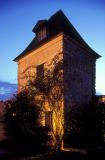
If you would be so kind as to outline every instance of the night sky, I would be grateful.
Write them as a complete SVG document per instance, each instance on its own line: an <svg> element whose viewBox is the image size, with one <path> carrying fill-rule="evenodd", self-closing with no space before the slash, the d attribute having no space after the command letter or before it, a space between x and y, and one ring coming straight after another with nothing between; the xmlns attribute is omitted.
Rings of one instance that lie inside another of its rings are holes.
<svg viewBox="0 0 105 160"><path fill-rule="evenodd" d="M90 47L102 56L97 62L96 83L96 90L101 93L105 95L105 1L103 0L89 0L85 1L81 0L72 0L74 1L66 0L12 0L0 0L0 81L8 82L13 83L17 83L17 66L15 62L13 62L13 59L23 51L34 37L34 32L33 34L32 30L38 20L43 19L47 19L53 14L60 9L62 9L62 10L69 19L76 29L84 39L90 46Z"/></svg>

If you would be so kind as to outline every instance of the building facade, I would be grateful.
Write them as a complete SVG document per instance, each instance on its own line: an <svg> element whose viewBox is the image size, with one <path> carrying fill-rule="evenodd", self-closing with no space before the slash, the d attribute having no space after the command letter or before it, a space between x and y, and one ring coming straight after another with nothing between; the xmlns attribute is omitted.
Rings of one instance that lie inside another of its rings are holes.
<svg viewBox="0 0 105 160"><path fill-rule="evenodd" d="M33 29L35 36L31 43L29 45L19 56L14 59L18 65L18 88L20 92L23 86L27 85L27 75L31 75L33 77L39 74L40 77L41 73L44 77L44 68L51 68L51 63L54 58L57 57L58 61L62 61L63 69L62 67L63 78L62 76L63 92L63 97L62 101L60 105L60 111L61 115L59 120L57 120L58 115L54 115L54 113L49 106L48 102L45 108L46 113L44 117L44 121L43 125L46 125L48 121L53 127L55 133L56 131L58 135L64 133L64 124L66 120L66 114L72 107L79 106L90 103L92 98L95 94L95 77L96 61L100 56L88 46L86 42L82 38L67 18L61 10L60 10L53 15L47 20L39 20ZM60 131L60 128L63 128L62 131ZM59 103L57 101L56 105Z"/></svg>

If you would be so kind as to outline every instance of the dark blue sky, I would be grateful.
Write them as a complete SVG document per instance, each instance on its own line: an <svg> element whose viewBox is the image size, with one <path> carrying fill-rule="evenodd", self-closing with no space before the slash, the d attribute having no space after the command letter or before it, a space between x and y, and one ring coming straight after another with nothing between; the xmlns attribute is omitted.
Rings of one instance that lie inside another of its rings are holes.
<svg viewBox="0 0 105 160"><path fill-rule="evenodd" d="M97 91L99 91L105 94L105 1L103 0L89 0L85 1L81 0L72 0L74 1L68 0L25 0L0 0L0 80L15 83L17 82L17 67L16 63L12 61L17 55L21 53L30 42L34 36L34 33L32 33L32 29L37 21L40 19L47 19L58 10L62 9L71 22L77 30L89 45L97 52L102 55L102 59L101 57L97 62L96 83L96 87Z"/></svg>

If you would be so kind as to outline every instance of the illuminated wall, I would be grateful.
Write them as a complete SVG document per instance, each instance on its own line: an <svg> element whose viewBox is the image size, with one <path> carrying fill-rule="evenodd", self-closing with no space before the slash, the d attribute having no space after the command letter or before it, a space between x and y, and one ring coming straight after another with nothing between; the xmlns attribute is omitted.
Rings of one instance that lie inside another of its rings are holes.
<svg viewBox="0 0 105 160"><path fill-rule="evenodd" d="M20 92L22 89L26 84L29 78L28 76L30 75L35 77L36 73L36 67L39 65L44 64L44 68L50 69L51 67L51 63L54 57L57 56L58 56L60 61L61 60L63 59L63 34L61 33L56 36L57 37L52 38L52 39L41 46L39 48L32 51L28 54L22 58L18 61L18 88ZM60 107L59 108L59 112L55 110L52 110L52 106L49 106L49 104L46 100L45 104L44 109L45 112L50 111L52 111L52 128L54 135L58 134L62 135L63 133L63 101L56 103L58 107L58 103L59 103ZM39 116L39 120L40 124L44 126L46 124L45 121L45 114L43 111ZM40 100L41 96L35 97Z"/></svg>

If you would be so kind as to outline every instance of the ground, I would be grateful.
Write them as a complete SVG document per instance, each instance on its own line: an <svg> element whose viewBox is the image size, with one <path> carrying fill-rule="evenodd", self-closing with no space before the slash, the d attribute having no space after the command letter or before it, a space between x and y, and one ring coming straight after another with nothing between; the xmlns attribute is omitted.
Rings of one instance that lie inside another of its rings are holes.
<svg viewBox="0 0 105 160"><path fill-rule="evenodd" d="M33 148L36 146L25 146L21 144L21 146L15 144L14 146L13 142L11 145L10 142L0 142L0 160L70 160L68 159L72 160L76 159L77 160L91 160L97 159L104 160L105 158L105 145L89 149L77 149L71 148L70 150L54 151L48 150L48 148L39 149ZM22 149L23 148L25 149Z"/></svg>

